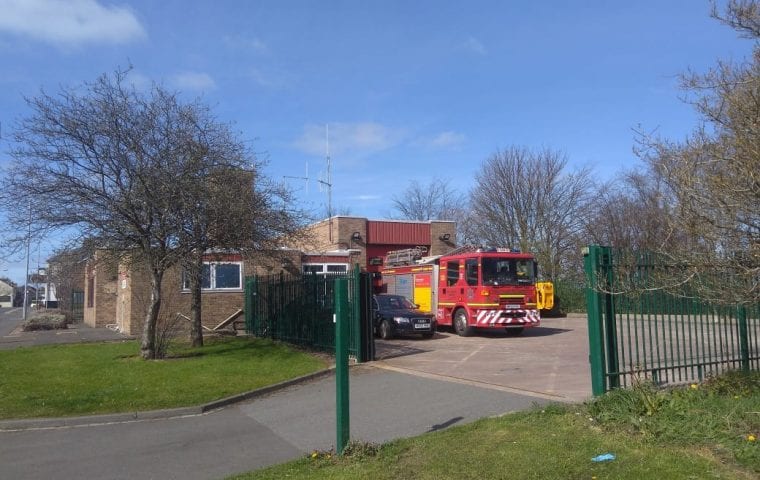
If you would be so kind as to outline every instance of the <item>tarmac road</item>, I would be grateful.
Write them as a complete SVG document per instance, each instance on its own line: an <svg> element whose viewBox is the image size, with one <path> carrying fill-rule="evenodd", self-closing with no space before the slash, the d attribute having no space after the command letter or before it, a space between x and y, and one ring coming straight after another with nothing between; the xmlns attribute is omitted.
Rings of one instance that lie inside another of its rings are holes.
<svg viewBox="0 0 760 480"><path fill-rule="evenodd" d="M0 337L5 337L11 334L15 328L21 324L23 316L23 312L21 308L0 308Z"/></svg>
<svg viewBox="0 0 760 480"><path fill-rule="evenodd" d="M17 479L83 478L114 479L215 479L301 457L314 449L327 450L335 444L335 380L333 375L303 384L292 386L260 398L203 415L84 426L8 431L0 431L0 478ZM350 381L351 438L377 443L460 425L480 418L528 408L535 404L546 404L546 399L486 388L428 378L363 365L351 368Z"/></svg>

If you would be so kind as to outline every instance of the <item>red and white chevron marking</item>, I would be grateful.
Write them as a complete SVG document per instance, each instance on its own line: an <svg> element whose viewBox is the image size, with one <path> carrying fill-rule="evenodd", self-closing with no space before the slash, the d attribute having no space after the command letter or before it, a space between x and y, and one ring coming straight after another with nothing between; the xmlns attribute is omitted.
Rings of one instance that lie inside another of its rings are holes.
<svg viewBox="0 0 760 480"><path fill-rule="evenodd" d="M476 317L476 321L478 325L511 324L534 324L538 325L540 322L540 315L539 311L534 309L528 310L517 310L512 309L508 310L478 310ZM514 314L524 314L524 316L515 317Z"/></svg>

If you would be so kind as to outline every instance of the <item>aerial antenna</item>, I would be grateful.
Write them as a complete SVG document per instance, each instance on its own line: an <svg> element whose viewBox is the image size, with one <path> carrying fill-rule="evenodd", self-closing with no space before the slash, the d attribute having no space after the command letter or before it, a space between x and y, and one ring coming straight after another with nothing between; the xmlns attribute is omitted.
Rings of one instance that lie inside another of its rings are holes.
<svg viewBox="0 0 760 480"><path fill-rule="evenodd" d="M329 124L325 124L326 140L326 162L327 170L326 177L321 178L317 181L320 185L326 187L328 200L327 206L327 210L329 226L329 241L332 242L332 219L333 215L332 210L332 191L331 168L331 160L329 152Z"/></svg>
<svg viewBox="0 0 760 480"><path fill-rule="evenodd" d="M303 180L305 181L306 189L306 193L308 196L309 192L309 179L310 181L309 175L308 162L306 162L306 174L304 177L296 176L292 176L286 175L282 177L284 178L295 179L299 180Z"/></svg>

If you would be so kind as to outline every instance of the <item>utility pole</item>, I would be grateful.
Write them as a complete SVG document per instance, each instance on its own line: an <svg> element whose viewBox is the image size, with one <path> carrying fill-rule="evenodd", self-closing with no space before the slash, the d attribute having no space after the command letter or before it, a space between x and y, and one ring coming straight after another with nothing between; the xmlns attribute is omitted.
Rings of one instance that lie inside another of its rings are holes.
<svg viewBox="0 0 760 480"><path fill-rule="evenodd" d="M32 212L32 205L30 199L29 206L29 217L28 232L26 246L26 266L24 287L23 308L23 321L25 322L27 319L28 290L29 273L30 253L31 228Z"/></svg>

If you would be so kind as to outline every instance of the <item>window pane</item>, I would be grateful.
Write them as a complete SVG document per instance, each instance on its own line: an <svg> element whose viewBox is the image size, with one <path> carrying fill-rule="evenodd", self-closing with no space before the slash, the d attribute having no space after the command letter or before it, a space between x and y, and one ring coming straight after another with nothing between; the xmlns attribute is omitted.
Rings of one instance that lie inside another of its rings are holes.
<svg viewBox="0 0 760 480"><path fill-rule="evenodd" d="M240 288L240 264L215 264L215 288Z"/></svg>
<svg viewBox="0 0 760 480"><path fill-rule="evenodd" d="M469 259L465 261L466 276L466 280L468 285L473 286L478 285L478 259Z"/></svg>
<svg viewBox="0 0 760 480"><path fill-rule="evenodd" d="M459 264L458 260L453 262L447 262L447 286L453 286L458 282L459 278Z"/></svg>
<svg viewBox="0 0 760 480"><path fill-rule="evenodd" d="M339 273L344 273L348 270L346 265L328 265L327 267L327 271L331 273L336 273L341 272Z"/></svg>
<svg viewBox="0 0 760 480"><path fill-rule="evenodd" d="M211 268L209 264L204 264L203 266L202 275L201 288L203 289L207 289L211 288L210 272Z"/></svg>
<svg viewBox="0 0 760 480"><path fill-rule="evenodd" d="M307 265L303 265L303 272L306 273L322 273L323 269L322 265L313 265L305 264Z"/></svg>

